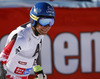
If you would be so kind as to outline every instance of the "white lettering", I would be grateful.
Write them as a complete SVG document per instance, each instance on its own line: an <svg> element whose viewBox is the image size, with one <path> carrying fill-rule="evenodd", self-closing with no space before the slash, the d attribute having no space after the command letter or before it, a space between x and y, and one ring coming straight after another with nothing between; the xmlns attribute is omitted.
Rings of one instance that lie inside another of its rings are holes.
<svg viewBox="0 0 100 79"><path fill-rule="evenodd" d="M100 72L100 61L99 63L100 57L100 32L95 32L91 33L89 32L87 33L81 33L80 36L80 47L77 45L79 45L78 40L75 35L74 35L70 33L62 33L55 37L54 44L53 42L53 46L52 48L52 43L50 38L47 34L45 37L43 41L42 49L41 54L41 62L43 69L46 74L52 74L53 72L53 62L54 60L54 65L56 70L61 73L64 74L71 74L77 71L79 65L80 65L81 69L81 72L84 73L89 73L93 72L93 68L95 72ZM5 45L8 35L6 35L2 37L0 41L0 52L2 51L5 46ZM80 52L80 63L79 63L79 59L76 57L79 57L79 50ZM33 71L30 73L33 74Z"/></svg>
<svg viewBox="0 0 100 79"><path fill-rule="evenodd" d="M93 33L81 33L81 41L80 39L81 43L81 66L82 72L85 72L83 73L88 72L92 72L93 70L93 60L95 60L95 70L96 72L100 72L100 60L99 62L100 58L100 32L95 32ZM93 55L94 57L96 59L93 59ZM92 53L94 52L94 54ZM94 48L94 51L93 50Z"/></svg>
<svg viewBox="0 0 100 79"><path fill-rule="evenodd" d="M71 59L68 59L68 65L65 64L66 60L65 62L65 57L72 56L78 56L79 55L78 48L79 50L78 45L78 41L76 37L72 34L68 33L63 33L59 35L55 38L54 42L54 46L53 44L54 48L54 63L55 67L57 70L59 72L63 74L71 74L75 72L76 72L76 71L78 68L79 63L78 65L79 61L79 60L75 58ZM64 43L67 42L67 48L64 48Z"/></svg>
<svg viewBox="0 0 100 79"><path fill-rule="evenodd" d="M52 52L51 45L51 41L49 36L47 34L44 38L43 43L42 47L43 45L42 49L41 54L41 60L42 64L41 62L44 72L48 74L52 74L52 57L51 53L52 55L51 50Z"/></svg>

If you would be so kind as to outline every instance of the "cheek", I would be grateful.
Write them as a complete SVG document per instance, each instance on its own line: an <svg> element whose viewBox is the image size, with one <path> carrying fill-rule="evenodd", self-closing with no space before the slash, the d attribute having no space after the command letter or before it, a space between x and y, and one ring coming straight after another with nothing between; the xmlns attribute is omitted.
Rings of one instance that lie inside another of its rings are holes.
<svg viewBox="0 0 100 79"><path fill-rule="evenodd" d="M52 28L50 27L47 29L50 30Z"/></svg>
<svg viewBox="0 0 100 79"><path fill-rule="evenodd" d="M42 28L39 26L35 28L38 30L40 30Z"/></svg>

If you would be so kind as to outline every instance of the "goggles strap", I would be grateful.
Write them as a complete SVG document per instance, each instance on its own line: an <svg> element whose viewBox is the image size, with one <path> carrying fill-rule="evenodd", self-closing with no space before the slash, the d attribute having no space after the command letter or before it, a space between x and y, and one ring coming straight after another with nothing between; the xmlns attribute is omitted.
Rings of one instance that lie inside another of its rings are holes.
<svg viewBox="0 0 100 79"><path fill-rule="evenodd" d="M34 27L34 31L36 36L38 36L38 34L41 34L37 31L36 27Z"/></svg>

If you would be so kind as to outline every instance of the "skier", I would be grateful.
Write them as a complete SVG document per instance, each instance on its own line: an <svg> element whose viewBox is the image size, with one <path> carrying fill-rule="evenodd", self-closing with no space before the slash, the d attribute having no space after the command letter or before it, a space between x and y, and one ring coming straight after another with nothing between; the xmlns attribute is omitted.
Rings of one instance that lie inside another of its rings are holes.
<svg viewBox="0 0 100 79"><path fill-rule="evenodd" d="M42 44L43 39L45 34L47 34L47 32L52 28L50 27L54 24L55 18L55 12L53 7L49 4L45 2L39 2L34 5L30 11L30 22L24 24L18 27L9 34L6 44L5 48L3 50L0 55L0 61L2 62L4 69L4 73L5 71L7 72L6 77L8 79L28 79L28 77L30 73L30 72L33 68L35 75L36 73L36 78L34 79L47 79L47 77L43 72L43 70L40 63L40 53L42 52L40 52ZM0 79L2 79L4 78L0 75L1 78ZM1 70L0 72L1 74Z"/></svg>

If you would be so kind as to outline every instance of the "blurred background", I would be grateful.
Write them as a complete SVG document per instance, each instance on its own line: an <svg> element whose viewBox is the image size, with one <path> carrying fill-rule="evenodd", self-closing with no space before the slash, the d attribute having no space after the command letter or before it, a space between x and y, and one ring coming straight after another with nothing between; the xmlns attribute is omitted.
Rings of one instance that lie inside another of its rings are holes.
<svg viewBox="0 0 100 79"><path fill-rule="evenodd" d="M11 31L15 29L19 26L31 20L29 16L30 10L33 5L38 2L46 2L50 4L54 7L55 11L55 23L52 27L51 29L45 37L43 44L44 45L42 49L41 56L41 62L44 72L47 74L48 78L49 79L95 79L100 79L100 33L100 0L0 0L0 52L2 51L4 47L8 36ZM30 74L29 79L33 79L34 77L34 73L35 72L31 71L31 76Z"/></svg>

